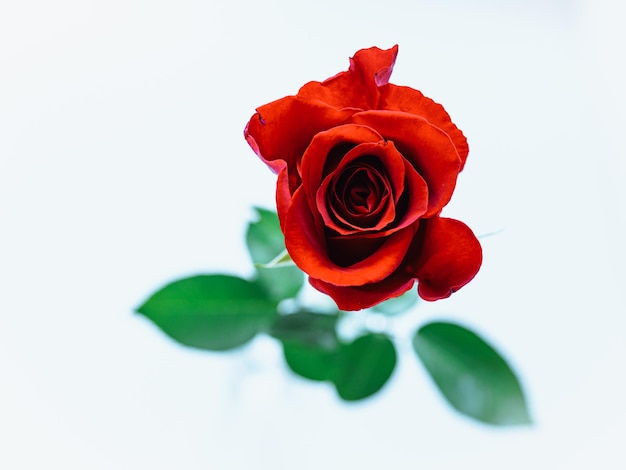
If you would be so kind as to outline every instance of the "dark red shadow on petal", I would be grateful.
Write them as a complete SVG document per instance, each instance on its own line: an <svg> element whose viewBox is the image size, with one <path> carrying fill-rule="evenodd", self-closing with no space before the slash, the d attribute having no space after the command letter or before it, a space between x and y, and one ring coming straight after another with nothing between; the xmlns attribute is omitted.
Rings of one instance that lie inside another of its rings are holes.
<svg viewBox="0 0 626 470"><path fill-rule="evenodd" d="M327 239L327 249L329 258L339 266L345 267L353 265L371 255L383 245L387 238L353 238L338 237Z"/></svg>

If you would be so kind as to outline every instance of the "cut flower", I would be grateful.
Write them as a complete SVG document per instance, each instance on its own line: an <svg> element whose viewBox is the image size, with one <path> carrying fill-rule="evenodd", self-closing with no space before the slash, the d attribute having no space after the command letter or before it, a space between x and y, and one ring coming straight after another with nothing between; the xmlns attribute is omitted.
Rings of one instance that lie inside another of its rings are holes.
<svg viewBox="0 0 626 470"><path fill-rule="evenodd" d="M429 301L445 298L469 282L479 270L482 260L481 246L472 231L461 221L441 217L441 210L451 199L459 173L464 167L469 150L465 136L452 122L444 108L414 89L388 83L399 50L396 46L386 51L375 47L358 51L350 61L350 68L323 82L312 81L304 85L296 96L288 96L258 108L246 127L244 134L252 149L278 175L276 196L278 213L288 252L297 266L308 274L311 285L333 298L341 310L357 310L370 307L407 291L418 281L418 295Z"/></svg>

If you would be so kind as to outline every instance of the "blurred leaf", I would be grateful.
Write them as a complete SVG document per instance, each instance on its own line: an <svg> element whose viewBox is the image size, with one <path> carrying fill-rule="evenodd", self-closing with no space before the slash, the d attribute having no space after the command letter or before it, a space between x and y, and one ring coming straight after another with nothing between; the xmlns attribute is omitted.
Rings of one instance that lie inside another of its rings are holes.
<svg viewBox="0 0 626 470"><path fill-rule="evenodd" d="M349 343L342 343L338 340L335 329L339 314L325 314L309 312L299 312L294 314L280 316L269 333L282 342L284 354L287 364L294 373L311 380L332 382L341 398L348 401L359 400L372 395L382 388L391 375L396 363L396 351L390 339L385 335L368 333Z"/></svg>
<svg viewBox="0 0 626 470"><path fill-rule="evenodd" d="M311 312L299 312L292 314L279 316L270 330L270 334L282 342L285 359L288 365L293 372L305 378L318 381L329 380L334 361L338 348L338 341L335 331L335 327L338 316Z"/></svg>
<svg viewBox="0 0 626 470"><path fill-rule="evenodd" d="M290 266L277 268L257 268L258 281L272 299L279 300L296 297L302 287L304 280L304 275L302 271L294 265Z"/></svg>
<svg viewBox="0 0 626 470"><path fill-rule="evenodd" d="M393 344L387 335L368 333L347 344L342 344L336 356L331 379L335 386L340 397L347 401L359 400L372 395L382 388L390 377L396 365L397 357Z"/></svg>
<svg viewBox="0 0 626 470"><path fill-rule="evenodd" d="M372 310L376 312L388 315L396 315L407 311L417 303L419 298L416 289L412 288L403 294L401 296L389 299L373 307Z"/></svg>
<svg viewBox="0 0 626 470"><path fill-rule="evenodd" d="M277 213L257 207L255 209L259 217L258 221L249 223L246 235L246 243L256 269L259 283L268 293L272 299L279 300L295 297L303 285L305 274L291 262L280 262L280 258L284 258L285 250L284 237L281 231ZM272 267L263 267L269 263L273 263Z"/></svg>
<svg viewBox="0 0 626 470"><path fill-rule="evenodd" d="M474 333L456 324L441 322L434 322L422 326L413 338L414 349L441 392L453 407L463 414L489 424L503 425L530 424L530 418L525 398L518 379L506 361L489 345Z"/></svg>
<svg viewBox="0 0 626 470"><path fill-rule="evenodd" d="M285 249L284 238L280 226L278 217L276 213L272 211L258 207L253 208L259 217L257 221L249 223L246 235L246 243L254 264L263 264L268 263L272 260Z"/></svg>
<svg viewBox="0 0 626 470"><path fill-rule="evenodd" d="M331 374L337 351L336 349L328 349L324 347L291 341L285 341L283 344L283 350L285 359L290 369L296 374L308 379L319 381L330 380Z"/></svg>
<svg viewBox="0 0 626 470"><path fill-rule="evenodd" d="M306 345L310 345L331 348L335 348L338 342L335 329L338 318L338 314L330 314L302 311L291 314L278 316L268 333L281 341L294 341Z"/></svg>
<svg viewBox="0 0 626 470"><path fill-rule="evenodd" d="M224 275L200 275L176 281L164 287L151 296L137 311L151 320L168 335L184 345L209 350L226 350L242 345L251 339L260 331L267 330L277 316L277 302L269 299L266 292L254 282L236 277Z"/></svg>

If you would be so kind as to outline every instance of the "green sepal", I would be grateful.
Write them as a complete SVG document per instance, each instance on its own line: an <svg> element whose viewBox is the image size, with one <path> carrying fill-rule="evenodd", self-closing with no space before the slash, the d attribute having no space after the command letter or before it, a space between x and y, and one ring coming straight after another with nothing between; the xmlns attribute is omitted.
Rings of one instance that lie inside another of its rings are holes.
<svg viewBox="0 0 626 470"><path fill-rule="evenodd" d="M267 263L254 264L256 268L274 269L289 266L295 266L295 263L294 263L286 249L281 252L273 259Z"/></svg>

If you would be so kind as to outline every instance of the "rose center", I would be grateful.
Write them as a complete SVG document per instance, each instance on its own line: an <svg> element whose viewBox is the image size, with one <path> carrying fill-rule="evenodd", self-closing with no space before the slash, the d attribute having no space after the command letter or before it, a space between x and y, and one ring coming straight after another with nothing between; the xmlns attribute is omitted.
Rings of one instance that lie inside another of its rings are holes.
<svg viewBox="0 0 626 470"><path fill-rule="evenodd" d="M334 181L327 196L329 211L340 224L353 228L373 228L378 222L389 198L390 189L388 179L384 168L377 158L369 156L365 156L348 165Z"/></svg>
<svg viewBox="0 0 626 470"><path fill-rule="evenodd" d="M378 204L381 194L384 190L384 186L381 183L380 179L368 169L364 168L357 168L347 179L344 186L342 197L341 197L343 205L347 208L349 212L356 216L369 213L375 210Z"/></svg>

